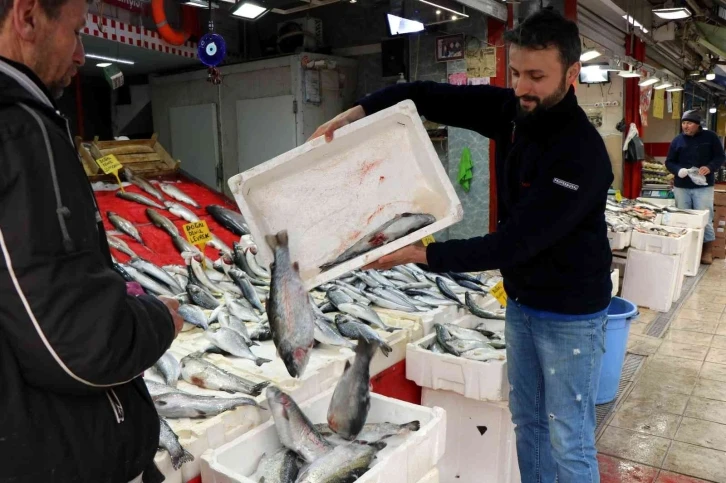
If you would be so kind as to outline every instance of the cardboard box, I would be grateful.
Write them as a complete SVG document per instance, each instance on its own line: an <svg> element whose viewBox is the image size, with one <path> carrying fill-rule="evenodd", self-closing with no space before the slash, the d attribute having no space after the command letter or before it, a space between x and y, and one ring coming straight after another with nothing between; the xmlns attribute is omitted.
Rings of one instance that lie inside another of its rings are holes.
<svg viewBox="0 0 726 483"><path fill-rule="evenodd" d="M717 240L713 242L712 249L712 254L713 258L726 259L726 240L717 238Z"/></svg>
<svg viewBox="0 0 726 483"><path fill-rule="evenodd" d="M714 222L718 219L726 219L726 206L714 206Z"/></svg>
<svg viewBox="0 0 726 483"><path fill-rule="evenodd" d="M715 190L714 193L714 205L717 206L726 206L726 191L722 190Z"/></svg>
<svg viewBox="0 0 726 483"><path fill-rule="evenodd" d="M717 239L726 239L726 226L721 226L714 222L714 227L715 235Z"/></svg>

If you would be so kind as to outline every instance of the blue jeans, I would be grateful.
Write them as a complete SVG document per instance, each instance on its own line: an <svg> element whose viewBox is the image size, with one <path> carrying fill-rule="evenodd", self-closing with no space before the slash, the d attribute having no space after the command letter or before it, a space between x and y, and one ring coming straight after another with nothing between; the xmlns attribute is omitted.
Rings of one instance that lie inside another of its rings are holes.
<svg viewBox="0 0 726 483"><path fill-rule="evenodd" d="M511 388L509 405L515 427L518 459L522 483L555 483L557 477L559 483L600 483L595 441L596 417L595 407L602 358L605 351L605 330L607 322L607 313L590 316L556 316L534 311L509 299L507 303L505 333L507 346L508 376Z"/></svg>
<svg viewBox="0 0 726 483"><path fill-rule="evenodd" d="M713 242L716 238L713 226L714 208L714 187L692 188L682 188L674 187L674 192L676 203L676 207L683 209L706 210L710 211L709 223L705 226L704 243L709 242Z"/></svg>

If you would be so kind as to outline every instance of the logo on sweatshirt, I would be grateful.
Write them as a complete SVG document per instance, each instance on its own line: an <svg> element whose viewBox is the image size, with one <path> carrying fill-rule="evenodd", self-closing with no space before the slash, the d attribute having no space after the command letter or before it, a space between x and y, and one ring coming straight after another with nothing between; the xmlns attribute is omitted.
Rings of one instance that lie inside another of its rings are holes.
<svg viewBox="0 0 726 483"><path fill-rule="evenodd" d="M568 182L562 180L558 178L553 178L553 182L558 185L571 190L576 191L579 189L579 186L575 184Z"/></svg>

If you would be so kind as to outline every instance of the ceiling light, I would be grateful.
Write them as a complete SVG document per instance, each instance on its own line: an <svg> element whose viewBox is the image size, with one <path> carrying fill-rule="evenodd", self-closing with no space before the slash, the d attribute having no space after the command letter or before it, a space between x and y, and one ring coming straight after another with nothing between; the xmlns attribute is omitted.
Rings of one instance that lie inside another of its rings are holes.
<svg viewBox="0 0 726 483"><path fill-rule="evenodd" d="M639 82L639 86L644 87L646 87L657 83L661 80L657 77L653 76L646 78Z"/></svg>
<svg viewBox="0 0 726 483"><path fill-rule="evenodd" d="M717 112L717 108L715 107L711 107L709 110L709 112L713 114Z"/></svg>
<svg viewBox="0 0 726 483"><path fill-rule="evenodd" d="M675 92L682 91L685 89L681 86L677 85L666 89L667 92Z"/></svg>
<svg viewBox="0 0 726 483"><path fill-rule="evenodd" d="M644 33L648 33L648 29L647 29L641 24L631 16L627 15L623 15L622 18L627 20L630 24L637 28L640 28Z"/></svg>
<svg viewBox="0 0 726 483"><path fill-rule="evenodd" d="M600 56L602 54L595 49L589 49L581 54L580 59L581 62L586 62L594 59Z"/></svg>
<svg viewBox="0 0 726 483"><path fill-rule="evenodd" d="M441 14L441 10L436 10L436 15L440 15Z"/></svg>
<svg viewBox="0 0 726 483"><path fill-rule="evenodd" d="M452 15L451 19L453 20L457 20L458 17L456 15Z"/></svg>
<svg viewBox="0 0 726 483"><path fill-rule="evenodd" d="M619 72L618 71L618 76L625 78L637 78L641 77L641 74L632 70L632 66L631 65L627 71L623 70Z"/></svg>
<svg viewBox="0 0 726 483"><path fill-rule="evenodd" d="M263 14L267 12L266 8L250 2L244 1L235 5L231 11L231 15L248 19L256 19L263 15Z"/></svg>
<svg viewBox="0 0 726 483"><path fill-rule="evenodd" d="M357 0L350 0L350 3L353 4L357 3Z"/></svg>
<svg viewBox="0 0 726 483"><path fill-rule="evenodd" d="M184 1L183 5L191 6L199 8L209 8L209 3L204 1L205 0L189 0L185 2ZM219 5L215 3L212 3L212 8L218 9Z"/></svg>
<svg viewBox="0 0 726 483"><path fill-rule="evenodd" d="M102 62L104 63L99 63L95 65L100 68L104 68L112 65L111 63L107 62Z"/></svg>
<svg viewBox="0 0 726 483"><path fill-rule="evenodd" d="M84 57L100 60L102 60L110 62L130 65L134 65L136 63L133 61L127 60L109 57L94 54L90 54L86 53Z"/></svg>
<svg viewBox="0 0 726 483"><path fill-rule="evenodd" d="M698 79L699 84L700 83L704 83L707 82L707 79L705 78L700 78L702 79Z"/></svg>
<svg viewBox="0 0 726 483"><path fill-rule="evenodd" d="M671 20L685 19L691 16L691 12L687 8L683 7L676 8L668 8L654 9L653 13L659 17L664 19Z"/></svg>
<svg viewBox="0 0 726 483"><path fill-rule="evenodd" d="M444 10L456 15L463 17L468 18L469 16L465 14L440 5L438 5L427 0L418 0L421 2L439 9Z"/></svg>
<svg viewBox="0 0 726 483"><path fill-rule="evenodd" d="M413 33L419 32L425 29L423 23L416 21L407 19L393 15L387 13L387 18L391 35L395 35Z"/></svg>
<svg viewBox="0 0 726 483"><path fill-rule="evenodd" d="M715 80L716 76L715 73L709 73L707 74L706 75L706 80L711 81Z"/></svg>
<svg viewBox="0 0 726 483"><path fill-rule="evenodd" d="M700 72L699 71L695 71L688 74L691 76L699 76L700 74Z"/></svg>
<svg viewBox="0 0 726 483"><path fill-rule="evenodd" d="M655 90L660 90L665 89L672 86L673 84L669 82L665 81L664 82L654 87Z"/></svg>

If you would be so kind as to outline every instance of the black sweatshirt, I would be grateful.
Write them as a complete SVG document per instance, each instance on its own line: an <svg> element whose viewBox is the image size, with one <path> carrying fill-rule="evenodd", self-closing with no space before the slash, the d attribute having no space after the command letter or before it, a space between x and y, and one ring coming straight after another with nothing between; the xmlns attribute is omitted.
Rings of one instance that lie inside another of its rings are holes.
<svg viewBox="0 0 726 483"><path fill-rule="evenodd" d="M715 173L723 164L726 159L723 147L715 132L700 129L694 136L688 136L682 133L677 136L671 143L666 160L666 168L675 175L674 182L675 187L691 189L698 188L704 188L708 186L714 187ZM707 186L696 185L689 177L681 178L677 176L681 168L704 167L710 168L710 173L706 176Z"/></svg>
<svg viewBox="0 0 726 483"><path fill-rule="evenodd" d="M573 87L558 105L515 122L518 101L513 90L491 86L457 86L432 82L416 82L393 85L358 101L368 115L409 99L414 102L419 113L434 122L475 131L496 142L496 175L498 206L497 232L478 237L430 244L427 249L428 266L436 272L501 269L507 295L520 303L538 310L571 315L594 314L607 308L611 298L612 283L610 277L611 254L604 215L608 190L613 180L611 165L603 140L577 103ZM477 176L485 176L483 169Z"/></svg>

